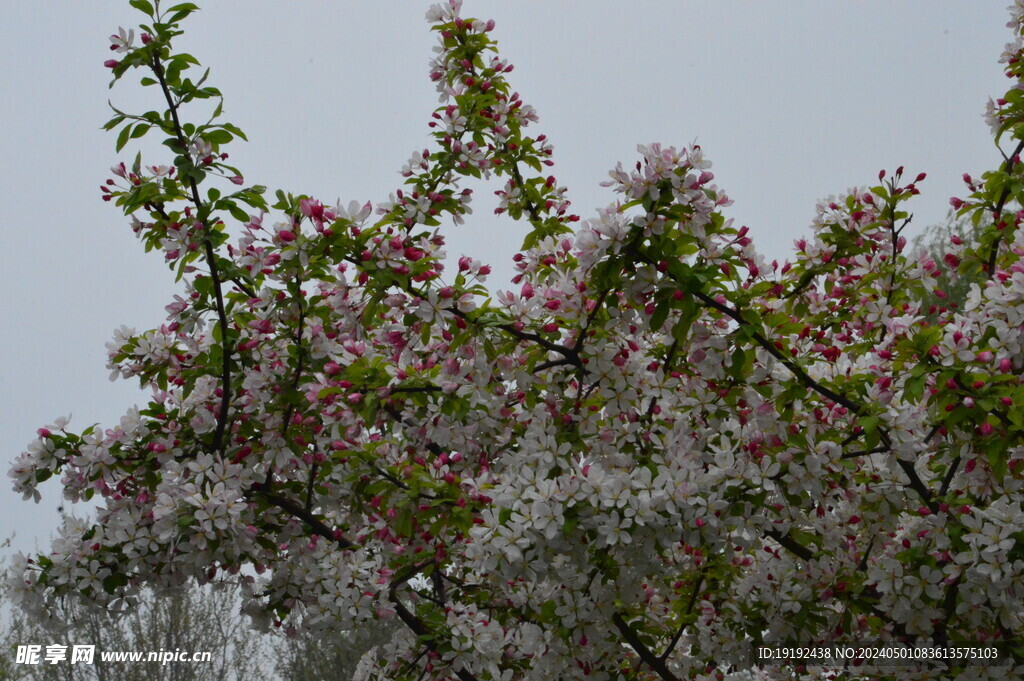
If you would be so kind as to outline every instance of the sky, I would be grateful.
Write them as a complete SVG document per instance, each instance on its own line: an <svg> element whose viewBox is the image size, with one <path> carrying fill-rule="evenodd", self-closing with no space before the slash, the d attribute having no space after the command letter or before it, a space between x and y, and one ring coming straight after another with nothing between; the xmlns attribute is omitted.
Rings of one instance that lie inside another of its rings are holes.
<svg viewBox="0 0 1024 681"><path fill-rule="evenodd" d="M917 230L944 220L950 196L962 195L961 175L995 168L1000 158L981 115L987 98L1002 96L1007 84L997 60L1010 35L1003 1L905 0L898 2L675 0L559 2L466 0L463 15L494 19L501 52L516 68L508 79L541 116L533 134L546 133L555 145L555 174L583 219L615 199L600 183L617 163L634 164L637 144L700 145L713 164L717 182L736 203L725 212L744 226L767 258L785 259L811 222L817 200L874 182L880 169L929 173L911 210ZM100 129L110 114L107 101L136 114L160 107L158 92L129 77L108 92L108 35L142 17L123 0L77 2L0 0L5 20L0 26L0 209L3 220L0 253L0 449L5 470L41 426L70 413L74 430L96 423L113 426L127 409L146 400L135 384L108 381L105 344L121 324L141 330L158 326L178 286L158 253L145 253L115 206L100 200L99 188L116 162L134 158L135 147L114 153L115 136ZM435 39L423 17L429 2L198 0L201 10L187 21L177 48L197 56L225 96L225 119L243 128L251 141L227 148L248 182L334 200L383 201L402 183L397 171L413 152L429 144L429 116L439 102L426 70ZM469 254L493 265L492 286L509 287L510 259L526 233L521 225L492 216L494 185L477 189L474 214L463 227L445 226L450 255ZM0 480L0 539L13 535L16 550L44 549L59 517L60 490L56 479L44 485L42 503L25 502ZM142 147L146 164L169 162L155 143Z"/></svg>

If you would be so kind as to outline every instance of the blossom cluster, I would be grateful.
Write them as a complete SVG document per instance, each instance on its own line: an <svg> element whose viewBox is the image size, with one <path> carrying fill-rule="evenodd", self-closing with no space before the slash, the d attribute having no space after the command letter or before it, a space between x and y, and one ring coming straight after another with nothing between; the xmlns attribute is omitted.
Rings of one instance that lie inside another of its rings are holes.
<svg viewBox="0 0 1024 681"><path fill-rule="evenodd" d="M167 9L140 3L152 23L112 36L115 81L138 67L167 94L168 116L117 114L107 127L123 126L118 145L157 129L177 155L172 166L116 166L102 193L122 209L147 249L158 249L185 284L153 331L118 330L108 349L112 377L139 380L153 398L112 427L71 431L65 418L42 429L10 470L16 491L38 501L42 482L57 474L67 500L99 502L95 520L69 516L49 555L20 558L11 588L23 607L42 611L64 597L111 609L129 608L142 586L218 581L236 584L254 623L296 634L384 617L401 619L406 629L360 662L359 679L792 679L793 668L754 666L752 646L768 641L1005 641L1007 657L996 666L795 670L809 678L1018 678L1024 655L1010 644L1024 632L1024 430L1024 243L1015 206L1020 160L1013 153L986 184L965 177L970 195L956 206L979 226L976 240L958 240L942 263L908 252L904 229L925 174L879 173L878 182L823 201L791 260L767 262L756 250L751 231L726 217L729 200L701 147L641 146L635 167L616 166L607 184L619 199L580 222L552 171L553 149L546 136L526 134L539 117L506 80L514 66L497 56L493 21L463 17L460 0L449 0L428 10L439 41L428 71L442 99L429 122L434 147L412 153L388 201L341 203L277 192L275 204L227 163L222 147L244 134L231 124L180 125L186 103L221 95L182 76L197 60L170 49L190 2ZM526 225L510 289L489 291L490 266L464 256L448 267L444 221L462 224L472 212L464 176L498 181L499 212ZM986 275L961 308L945 304L935 281L944 268ZM998 113L998 133L1024 138L1016 126L1020 88L1015 84ZM1018 51L1006 59L1008 73L1018 79Z"/></svg>

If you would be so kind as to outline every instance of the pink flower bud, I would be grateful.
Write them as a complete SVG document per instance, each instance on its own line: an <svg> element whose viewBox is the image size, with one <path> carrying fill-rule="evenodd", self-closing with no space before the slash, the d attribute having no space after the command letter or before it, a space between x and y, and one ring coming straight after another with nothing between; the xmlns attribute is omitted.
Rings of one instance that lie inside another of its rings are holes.
<svg viewBox="0 0 1024 681"><path fill-rule="evenodd" d="M289 230L280 230L277 235L280 240L284 242L293 242L296 237L294 233Z"/></svg>
<svg viewBox="0 0 1024 681"><path fill-rule="evenodd" d="M121 63L117 60L111 59L106 61L102 64L106 67L112 69L117 67Z"/></svg>

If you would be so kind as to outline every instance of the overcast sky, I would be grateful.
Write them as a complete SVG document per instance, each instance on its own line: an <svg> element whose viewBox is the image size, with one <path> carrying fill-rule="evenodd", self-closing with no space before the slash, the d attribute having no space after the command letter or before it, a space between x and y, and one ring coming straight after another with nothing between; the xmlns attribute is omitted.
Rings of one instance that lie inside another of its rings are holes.
<svg viewBox="0 0 1024 681"><path fill-rule="evenodd" d="M495 19L502 55L517 66L509 80L541 116L534 135L544 131L555 144L555 173L583 218L614 198L598 185L617 161L633 164L638 142L683 146L697 139L714 165L717 183L736 201L727 214L749 227L763 254L783 260L810 223L817 200L875 180L881 168L929 173L912 208L917 229L943 220L950 196L962 193L960 176L994 168L999 158L981 114L988 96L1001 96L1007 84L997 60L1009 35L1004 0L705 2L675 0L558 2L466 0L464 15ZM142 396L131 384L108 382L104 345L121 323L143 330L160 324L176 287L159 254L144 253L115 207L100 200L99 188L114 163L135 154L114 155L115 136L99 129L109 116L107 100L136 113L160 108L157 90L139 88L131 76L108 93L108 35L141 17L125 0L4 0L0 40L4 66L0 74L0 206L2 211L0 377L0 441L4 471L40 426L71 412L75 430L96 422L111 425ZM228 148L247 181L318 197L381 201L401 184L397 169L429 140L426 124L438 100L425 70L435 40L423 18L427 2L199 0L202 11L189 19L179 45L212 69L211 82L226 94L225 117L248 133L250 142ZM478 191L474 218L448 232L450 254L468 253L495 265L494 286L507 285L510 256L522 241L523 227L493 217L491 191ZM61 492L55 480L44 486L41 505L21 501L0 481L0 538L16 531L15 547L27 551L51 533ZM167 163L153 144L147 163Z"/></svg>

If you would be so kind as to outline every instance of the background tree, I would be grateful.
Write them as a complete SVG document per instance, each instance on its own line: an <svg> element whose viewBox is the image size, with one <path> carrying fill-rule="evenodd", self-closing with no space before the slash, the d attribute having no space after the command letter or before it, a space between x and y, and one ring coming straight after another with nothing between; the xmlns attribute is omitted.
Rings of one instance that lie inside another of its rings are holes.
<svg viewBox="0 0 1024 681"><path fill-rule="evenodd" d="M255 632L238 612L239 600L233 591L208 587L201 589L183 587L160 596L148 591L141 593L138 606L124 616L69 601L53 610L47 620L31 616L15 608L9 614L4 632L5 652L0 663L4 679L34 681L270 681L276 680L274 648L278 643L278 637ZM94 664L72 663L68 659L56 664L14 664L17 645L43 645L56 644L67 645L69 658L73 644L96 645ZM155 652L175 650L213 653L211 662L105 662L100 659L100 652Z"/></svg>
<svg viewBox="0 0 1024 681"><path fill-rule="evenodd" d="M955 211L950 211L945 222L931 226L914 238L913 243L914 250L925 254L937 264L935 295L928 308L929 320L934 321L951 309L961 309L966 300L972 285L984 286L987 277L980 271L960 271L960 259L956 254L960 249L958 245L976 240L980 229L973 225L969 216L957 216Z"/></svg>
<svg viewBox="0 0 1024 681"><path fill-rule="evenodd" d="M372 648L388 643L398 624L392 621L369 622L358 630L345 632L327 631L313 635L289 637L254 631L238 612L241 603L234 592L222 589L183 587L168 595L158 596L144 591L138 606L125 617L68 603L65 608L52 613L52 619L44 620L10 608L0 624L0 635L8 644L4 655L0 656L0 680L57 681L350 681L362 656ZM24 665L15 663L17 645L94 644L97 651L95 664ZM176 663L102 662L98 651L210 651L214 655L211 663Z"/></svg>
<svg viewBox="0 0 1024 681"><path fill-rule="evenodd" d="M277 659L275 669L279 681L351 681L355 676L356 669L364 654L374 648L381 647L389 643L400 624L393 620L378 620L364 625L353 631L341 632L328 630L284 639L275 648Z"/></svg>
<svg viewBox="0 0 1024 681"><path fill-rule="evenodd" d="M1024 568L1024 425L1021 306L1024 245L1009 205L1024 194L1017 158L1024 145L1024 103L1016 86L991 107L990 122L1019 144L957 207L981 232L955 252L963 272L983 271L987 284L962 312L946 310L936 325L920 322L935 286L936 264L904 256L908 206L926 175L879 172L879 183L821 203L791 262L764 262L748 233L722 213L729 203L700 147L641 146L636 165L615 167L607 184L619 199L580 225L550 168L551 142L528 130L538 117L511 86L488 21L464 17L456 0L427 11L440 42L429 72L443 100L432 116L433 146L409 158L402 189L376 207L277 192L274 205L227 162L223 147L244 134L215 115L186 121L187 105L221 96L171 44L194 4L171 7L131 0L146 16L137 46L129 30L112 36L114 81L137 68L167 106L163 113L114 112L119 147L156 130L174 155L171 165L117 165L103 193L124 211L147 248L159 249L187 286L160 327L141 333L122 328L110 348L110 368L151 388L154 399L113 428L70 431L65 420L43 428L10 473L27 499L55 473L70 499L102 498L96 524L65 528L50 555L19 559L14 594L27 607L46 610L70 596L114 608L148 584L166 588L190 580L238 584L248 614L295 632L346 630L375 619L399 619L404 626L355 672L359 679L623 678L671 681L751 674L751 646L768 641L1002 641L1012 663L1022 663ZM463 256L447 274L441 220L465 221L473 194L459 184L465 178L500 178L498 211L525 225L514 291L487 291L488 266ZM857 670L881 678L978 678L980 669L942 658L899 669ZM1019 41L1004 59L1011 78L1024 76ZM785 679L792 669L764 667L758 674ZM1024 28L1023 5L1012 10L1017 37ZM237 221L241 234L233 244L227 221Z"/></svg>

